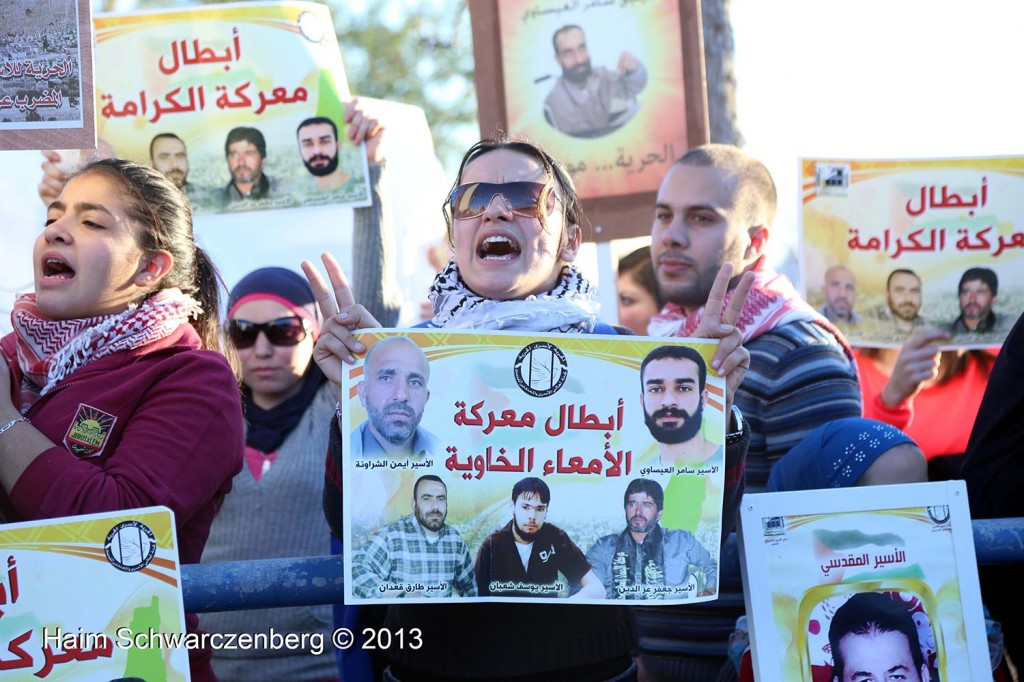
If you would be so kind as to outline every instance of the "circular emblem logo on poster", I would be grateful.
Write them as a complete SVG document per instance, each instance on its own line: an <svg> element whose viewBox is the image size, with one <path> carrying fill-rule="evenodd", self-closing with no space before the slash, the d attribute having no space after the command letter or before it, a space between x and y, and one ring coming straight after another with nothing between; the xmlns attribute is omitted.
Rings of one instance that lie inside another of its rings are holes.
<svg viewBox="0 0 1024 682"><path fill-rule="evenodd" d="M122 572L136 572L148 566L155 556L157 544L154 534L150 528L140 521L131 520L119 523L112 528L107 535L104 545L105 554L110 564Z"/></svg>
<svg viewBox="0 0 1024 682"><path fill-rule="evenodd" d="M321 43L324 37L324 28L322 23L318 17L311 12L305 11L300 13L298 20L298 27L301 35L309 41L315 43Z"/></svg>
<svg viewBox="0 0 1024 682"><path fill-rule="evenodd" d="M943 525L950 521L950 515L949 508L946 504L939 506L932 506L928 507L928 512L929 516L934 523L938 525Z"/></svg>
<svg viewBox="0 0 1024 682"><path fill-rule="evenodd" d="M547 342L540 341L529 344L520 351L514 365L514 375L518 385L526 393L535 397L547 397L557 392L563 386L568 374L567 358L557 346Z"/></svg>

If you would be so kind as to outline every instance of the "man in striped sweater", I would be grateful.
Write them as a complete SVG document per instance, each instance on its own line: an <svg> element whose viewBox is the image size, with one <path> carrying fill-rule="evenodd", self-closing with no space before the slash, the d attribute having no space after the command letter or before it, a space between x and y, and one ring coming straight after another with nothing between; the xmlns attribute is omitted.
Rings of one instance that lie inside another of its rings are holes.
<svg viewBox="0 0 1024 682"><path fill-rule="evenodd" d="M652 230L652 257L661 293L668 304L651 322L648 333L655 336L690 336L699 322L714 276L726 261L732 264L737 278L749 270L757 276L737 323L752 362L733 400L752 429L745 474L747 491L763 492L772 465L811 430L834 419L861 415L861 400L853 355L840 331L799 297L788 279L767 269L764 254L776 208L776 187L765 165L733 146L716 144L694 148L673 164L659 188ZM636 612L644 666L654 679L715 680L726 660L728 638L743 607L735 586L724 585L720 601L696 608L684 606L665 607L656 613L639 607ZM744 475L742 471L726 471L726 482Z"/></svg>
<svg viewBox="0 0 1024 682"><path fill-rule="evenodd" d="M724 262L732 263L737 277L752 270L757 277L738 322L752 364L734 400L751 426L752 437L747 459L747 491L763 491L771 465L814 428L834 419L862 415L855 365L842 333L800 298L788 279L767 269L764 254L776 208L776 189L766 166L731 145L707 145L692 149L672 166L659 188L652 233L652 256L661 292L669 304L651 323L650 334L687 336L697 325L715 275Z"/></svg>

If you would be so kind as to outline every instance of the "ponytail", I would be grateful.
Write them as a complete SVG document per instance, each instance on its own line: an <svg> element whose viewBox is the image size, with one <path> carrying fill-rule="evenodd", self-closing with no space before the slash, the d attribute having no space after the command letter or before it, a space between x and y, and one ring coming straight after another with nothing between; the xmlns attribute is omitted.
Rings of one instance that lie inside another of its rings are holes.
<svg viewBox="0 0 1024 682"><path fill-rule="evenodd" d="M195 249L194 264L195 262L194 290L189 292L202 308L202 312L190 322L200 337L203 348L219 352L224 355L237 378L241 376L237 352L232 344L226 343L220 321L220 292L227 289L224 280L207 253L197 245Z"/></svg>

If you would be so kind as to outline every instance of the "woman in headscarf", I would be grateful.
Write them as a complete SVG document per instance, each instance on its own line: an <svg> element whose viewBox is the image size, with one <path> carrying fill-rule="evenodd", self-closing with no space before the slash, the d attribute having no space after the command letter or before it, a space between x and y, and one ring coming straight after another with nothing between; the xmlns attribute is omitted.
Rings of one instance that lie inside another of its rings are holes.
<svg viewBox="0 0 1024 682"><path fill-rule="evenodd" d="M812 431L776 463L771 472L767 486L769 492L819 489L920 482L927 481L927 466L923 453L913 440L899 429L883 422L861 418L846 418L832 421Z"/></svg>
<svg viewBox="0 0 1024 682"><path fill-rule="evenodd" d="M300 274L282 267L265 267L248 274L231 290L226 328L229 342L237 352L242 366L242 396L246 425L245 467L234 479L232 491L215 517L202 561L212 562L328 555L332 551L331 534L317 500L321 497L330 418L338 397L312 359L314 345L321 331L312 289ZM353 259L359 290L371 310L389 325L398 320L398 298L389 297L381 271L390 238L381 219L381 185L384 161L380 148L383 126L354 99L346 108L346 130L350 143L366 143L373 204L354 211ZM214 652L213 666L221 680L278 679L290 682L324 682L340 678L337 664L330 652L314 657L308 650L272 649L221 649ZM331 650L332 606L326 605L249 610L203 614L201 627L214 633L307 633L320 636ZM339 622L344 605L337 605Z"/></svg>

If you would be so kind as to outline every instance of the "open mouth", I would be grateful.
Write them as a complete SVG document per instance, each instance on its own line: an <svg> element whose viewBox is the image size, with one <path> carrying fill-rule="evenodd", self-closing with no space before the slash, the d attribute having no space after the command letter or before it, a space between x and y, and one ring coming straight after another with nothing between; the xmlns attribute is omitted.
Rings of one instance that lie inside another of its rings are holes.
<svg viewBox="0 0 1024 682"><path fill-rule="evenodd" d="M478 246L477 251L477 255L480 259L487 260L497 260L506 261L516 259L521 253L521 248L517 242L506 236L498 235L495 235L484 238Z"/></svg>
<svg viewBox="0 0 1024 682"><path fill-rule="evenodd" d="M75 275L75 270L62 260L50 257L44 259L42 270L43 277L54 279L67 280L73 279Z"/></svg>

